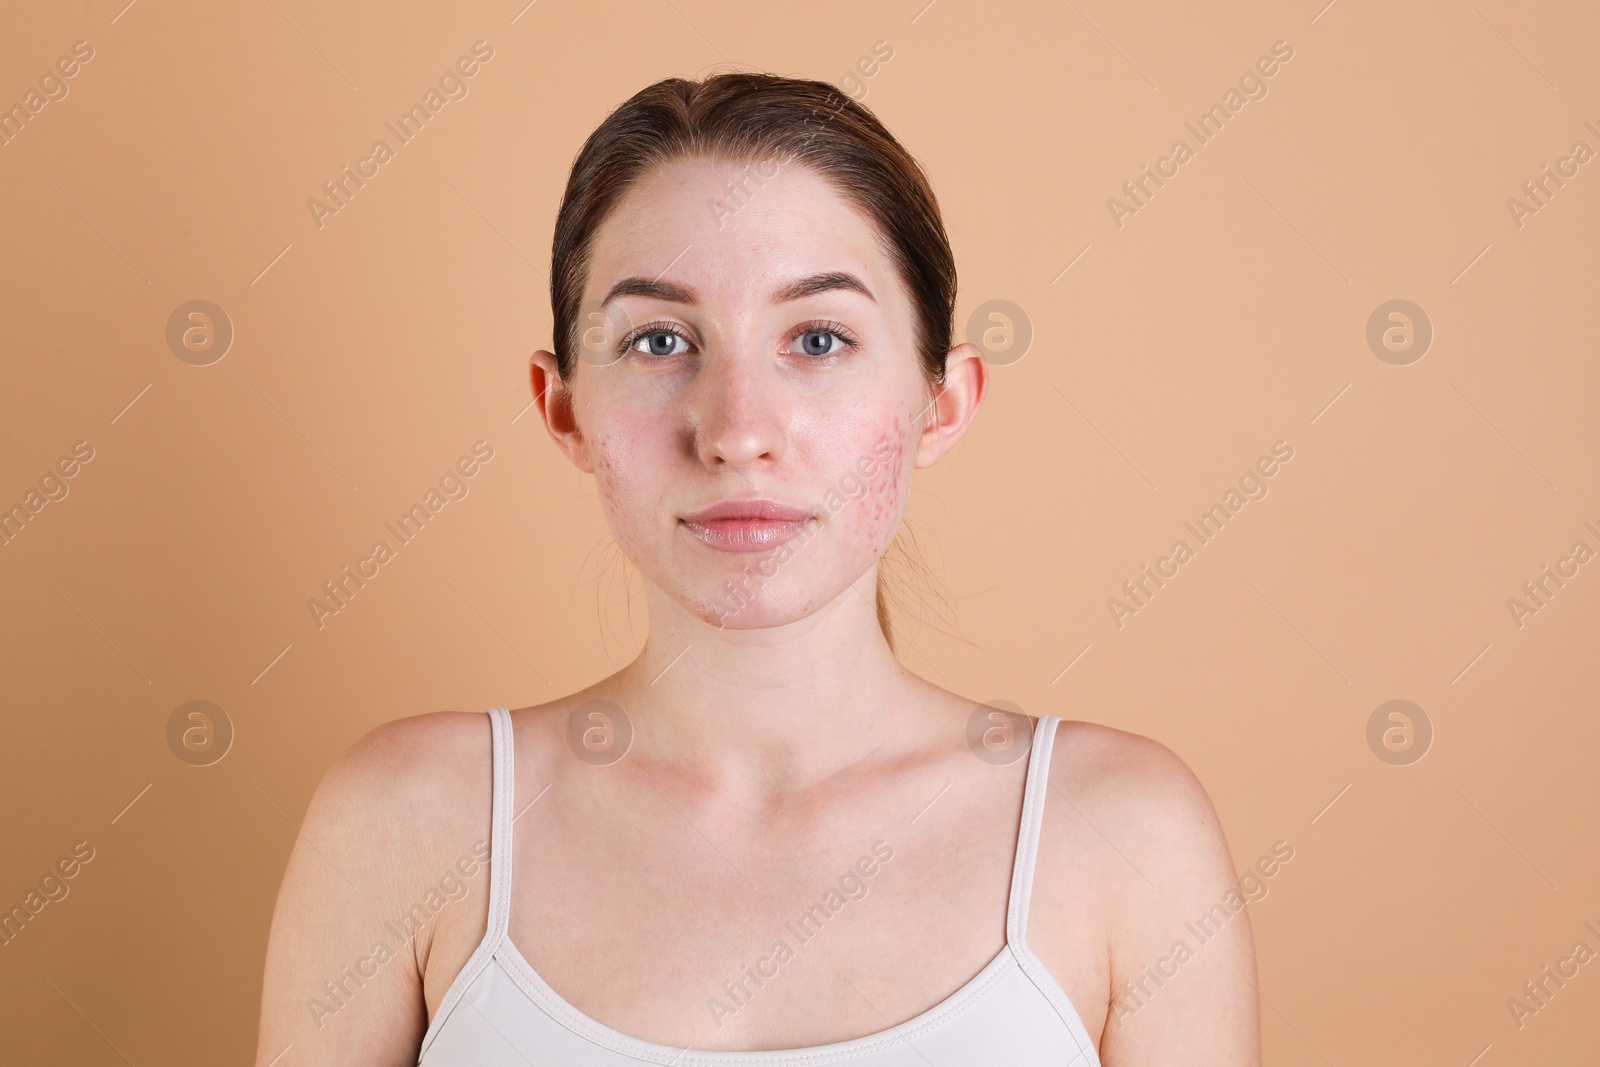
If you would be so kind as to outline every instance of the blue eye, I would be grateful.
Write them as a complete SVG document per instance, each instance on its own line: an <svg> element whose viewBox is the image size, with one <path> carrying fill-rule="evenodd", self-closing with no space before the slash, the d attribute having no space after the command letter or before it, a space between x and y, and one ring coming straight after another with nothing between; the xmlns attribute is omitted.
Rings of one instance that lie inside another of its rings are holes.
<svg viewBox="0 0 1600 1067"><path fill-rule="evenodd" d="M804 354L810 356L823 356L832 354L844 343L843 339L830 331L818 330L808 330L800 336L801 348Z"/></svg>
<svg viewBox="0 0 1600 1067"><path fill-rule="evenodd" d="M682 341L687 346L687 339L674 330L662 329L651 329L630 340L627 346L629 350L638 351L655 356L664 357L682 354L682 350L675 348L676 342Z"/></svg>
<svg viewBox="0 0 1600 1067"><path fill-rule="evenodd" d="M798 354L817 359L838 356L846 349L857 349L859 344L853 334L840 324L829 322L813 322L805 325L794 335L793 340L799 342Z"/></svg>
<svg viewBox="0 0 1600 1067"><path fill-rule="evenodd" d="M841 355L844 350L860 348L852 333L840 324L829 322L813 322L806 324L790 335L790 346L799 341L798 350L791 353L820 361ZM652 323L630 334L619 348L619 354L632 351L653 357L664 359L686 354L692 347L692 342L673 325L665 323Z"/></svg>

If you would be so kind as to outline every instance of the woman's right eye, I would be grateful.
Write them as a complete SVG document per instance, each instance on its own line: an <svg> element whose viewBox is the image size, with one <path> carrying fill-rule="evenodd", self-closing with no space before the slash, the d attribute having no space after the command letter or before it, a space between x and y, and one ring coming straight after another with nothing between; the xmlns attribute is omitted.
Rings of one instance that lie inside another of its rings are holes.
<svg viewBox="0 0 1600 1067"><path fill-rule="evenodd" d="M676 347L680 341L687 347L687 339L677 332L669 330L651 330L635 338L629 345L630 350L642 352L653 356L666 357L682 354L686 349Z"/></svg>

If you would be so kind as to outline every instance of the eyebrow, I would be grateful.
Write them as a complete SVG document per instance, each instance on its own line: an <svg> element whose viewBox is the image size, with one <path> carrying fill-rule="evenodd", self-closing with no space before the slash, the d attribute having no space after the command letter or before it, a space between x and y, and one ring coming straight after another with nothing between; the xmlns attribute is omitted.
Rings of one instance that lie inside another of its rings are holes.
<svg viewBox="0 0 1600 1067"><path fill-rule="evenodd" d="M815 274L798 279L780 286L772 295L772 303L785 303L829 291L855 291L876 303L876 299L868 287L856 276L847 272L835 271ZM629 277L614 284L606 293L601 305L608 304L620 296L646 296L680 304L693 305L699 303L694 289L680 284L642 277Z"/></svg>

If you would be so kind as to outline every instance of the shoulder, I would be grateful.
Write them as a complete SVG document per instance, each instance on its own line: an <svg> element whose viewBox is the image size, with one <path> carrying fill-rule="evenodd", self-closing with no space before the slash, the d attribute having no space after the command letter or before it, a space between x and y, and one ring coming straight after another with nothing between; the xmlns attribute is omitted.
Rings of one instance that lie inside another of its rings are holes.
<svg viewBox="0 0 1600 1067"><path fill-rule="evenodd" d="M384 722L359 737L337 757L324 776L318 790L318 800L371 800L406 804L419 810L443 793L459 792L461 775L477 771L487 775L490 758L490 717L479 712L439 711Z"/></svg>
<svg viewBox="0 0 1600 1067"><path fill-rule="evenodd" d="M1035 887L1048 919L1044 931L1057 955L1047 961L1081 982L1083 998L1106 1030L1103 1056L1113 1047L1133 1059L1135 1047L1155 1060L1169 1059L1182 1047L1181 1033L1213 1032L1218 1046L1238 1052L1233 1062L1251 1062L1254 962L1250 925L1225 833L1210 796L1193 770L1169 747L1148 737L1088 722L1064 721L1060 724L1049 770L1050 793L1041 840L1040 883ZM1207 977L1173 983L1159 997L1164 1007L1147 1015L1140 1010L1203 946L1207 946L1194 969ZM1134 1012L1141 1014L1137 1032L1126 1029Z"/></svg>
<svg viewBox="0 0 1600 1067"><path fill-rule="evenodd" d="M1085 816L1104 828L1113 827L1146 846L1172 852L1174 861L1200 850L1207 841L1221 840L1221 828L1210 797L1194 771L1170 748L1152 738L1095 723L1065 720L1059 725L1049 775L1053 791L1061 791Z"/></svg>
<svg viewBox="0 0 1600 1067"><path fill-rule="evenodd" d="M1097 865L1108 899L1130 907L1153 891L1172 901L1194 901L1225 891L1234 884L1231 854L1213 802L1195 772L1171 749L1153 738L1090 722L1064 721L1059 725L1049 770L1050 793L1047 821L1054 821L1057 836L1068 835L1076 852L1091 847L1102 862Z"/></svg>
<svg viewBox="0 0 1600 1067"><path fill-rule="evenodd" d="M491 758L489 717L482 713L447 711L417 715L382 723L358 738L335 759L320 781L307 812L307 825L341 837L356 836L346 843L357 848L383 843L359 836L376 825L415 836L430 826L457 824L463 816L487 811Z"/></svg>
<svg viewBox="0 0 1600 1067"><path fill-rule="evenodd" d="M296 834L274 912L265 965L259 1050L264 1062L289 1043L307 1048L308 1063L413 1059L426 1022L420 977L435 939L444 902L484 896L484 878L469 878L487 858L491 759L489 717L481 713L439 712L392 721L368 731L340 754L321 778ZM346 996L381 970L390 977L356 999ZM336 1027L324 1025L331 1014L349 1015ZM324 990L308 1001L307 990Z"/></svg>

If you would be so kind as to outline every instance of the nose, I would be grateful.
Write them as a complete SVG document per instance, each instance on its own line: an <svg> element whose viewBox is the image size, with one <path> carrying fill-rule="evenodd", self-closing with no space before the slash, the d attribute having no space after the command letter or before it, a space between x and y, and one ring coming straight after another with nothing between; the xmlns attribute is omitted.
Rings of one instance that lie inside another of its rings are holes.
<svg viewBox="0 0 1600 1067"><path fill-rule="evenodd" d="M756 354L758 350L753 346L734 352L717 353L705 358L694 379L686 412L696 431L693 447L700 462L710 469L726 464L738 470L755 461L780 459L784 448L787 421L778 383L771 367Z"/></svg>

